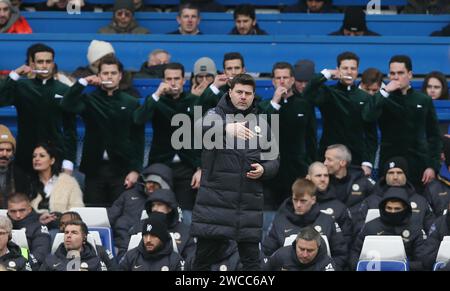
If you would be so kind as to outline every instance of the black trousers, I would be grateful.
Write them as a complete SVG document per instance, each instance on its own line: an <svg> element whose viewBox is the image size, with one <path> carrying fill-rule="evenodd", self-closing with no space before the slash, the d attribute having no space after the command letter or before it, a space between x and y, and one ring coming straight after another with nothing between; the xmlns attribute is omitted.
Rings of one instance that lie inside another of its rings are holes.
<svg viewBox="0 0 450 291"><path fill-rule="evenodd" d="M116 171L110 162L104 161L98 169L98 173L94 176L86 175L85 182L85 193L83 199L86 206L93 207L110 207L115 200L119 197L121 193L125 191L124 183L125 177L124 175L118 175Z"/></svg>
<svg viewBox="0 0 450 291"><path fill-rule="evenodd" d="M225 252L227 249L229 244L228 240L210 239L198 237L197 240L196 256L194 261L193 270L196 271L210 271L212 265L221 261ZM237 242L240 259L244 271L257 271L261 270L260 251L258 242Z"/></svg>
<svg viewBox="0 0 450 291"><path fill-rule="evenodd" d="M173 189L176 196L177 201L181 209L186 210L192 210L195 202L196 190L192 190L191 183L192 177L195 171L196 170L182 162L177 163L173 163L169 166L172 168L173 173L174 189Z"/></svg>

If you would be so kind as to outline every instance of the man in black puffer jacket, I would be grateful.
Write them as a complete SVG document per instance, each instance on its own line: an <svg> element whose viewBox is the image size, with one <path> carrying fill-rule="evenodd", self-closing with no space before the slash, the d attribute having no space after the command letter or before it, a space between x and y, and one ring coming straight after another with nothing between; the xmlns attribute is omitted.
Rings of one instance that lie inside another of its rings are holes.
<svg viewBox="0 0 450 291"><path fill-rule="evenodd" d="M39 271L108 271L107 263L101 259L97 253L96 248L87 242L88 229L85 223L81 221L71 221L66 224L64 231L64 243L60 244L55 253L48 256L40 267Z"/></svg>
<svg viewBox="0 0 450 291"><path fill-rule="evenodd" d="M7 270L14 271L31 271L31 267L29 263L22 254L21 249L18 245L11 241L12 237L12 224L10 220L6 217L0 215L0 265L3 265Z"/></svg>
<svg viewBox="0 0 450 291"><path fill-rule="evenodd" d="M325 214L321 212L316 202L316 188L312 181L304 179L297 179L292 186L292 197L285 200L279 209L275 217L268 235L263 242L262 249L266 256L270 256L277 250L285 246L291 236L296 237L300 229L309 226L313 226L321 235L325 235L329 242L331 254L340 270L346 265L348 249L341 230L339 226L330 215Z"/></svg>
<svg viewBox="0 0 450 291"><path fill-rule="evenodd" d="M176 244L176 251L182 258L188 262L192 260L195 255L195 243L193 239L190 235L190 226L182 222L181 211L176 200L175 194L173 191L165 189L161 189L155 191L147 200L145 204L145 209L149 217L154 212L165 213L168 230ZM145 223L145 219L140 221L135 225L132 228L129 235L136 234L141 231Z"/></svg>
<svg viewBox="0 0 450 291"><path fill-rule="evenodd" d="M167 229L166 216L160 213L152 213L148 219L146 219L142 229L142 239L139 245L127 252L120 262L120 269L126 271L179 271L184 269L185 264L180 255L173 251L170 235Z"/></svg>
<svg viewBox="0 0 450 291"><path fill-rule="evenodd" d="M215 139L211 148L206 145L202 153L202 173L201 182L193 212L191 231L192 235L197 237L197 249L194 270L210 270L212 264L216 263L224 243L228 244L228 240L236 240L238 247L239 253L244 270L260 270L260 255L259 244L262 235L263 215L263 190L261 178L271 178L276 174L279 166L278 153L278 148L275 144L275 138L268 140L270 129L263 119L251 114L255 112L254 98L255 90L255 81L250 75L242 74L236 76L231 82L229 93L224 95L214 109L209 110L205 116L205 123L202 127L206 138L212 131L219 130L222 134L214 134ZM235 120L230 122L230 115L234 115ZM213 122L207 127L208 119ZM226 137L222 136L225 130Z"/></svg>
<svg viewBox="0 0 450 291"><path fill-rule="evenodd" d="M421 224L412 219L412 208L410 204L409 195L406 189L402 187L390 187L386 192L379 204L380 217L373 220L364 225L353 246L351 252L351 263L355 270L359 258L365 237L369 235L398 236L402 237L405 249L406 255L408 259L411 270L419 270L423 269L422 261L424 259L426 235Z"/></svg>
<svg viewBox="0 0 450 291"><path fill-rule="evenodd" d="M301 230L297 236L296 240L289 246L285 246L274 253L263 266L263 269L269 271L336 271L336 266L333 260L328 256L325 243L321 237L320 233L315 230L311 225Z"/></svg>
<svg viewBox="0 0 450 291"><path fill-rule="evenodd" d="M131 189L124 191L108 210L108 217L114 231L115 246L119 249L118 256L120 259L127 250L128 244L130 237L129 233L131 228L138 223L139 223L145 203L150 195L157 189L173 189L173 177L171 168L162 163L155 163L143 170L137 184Z"/></svg>

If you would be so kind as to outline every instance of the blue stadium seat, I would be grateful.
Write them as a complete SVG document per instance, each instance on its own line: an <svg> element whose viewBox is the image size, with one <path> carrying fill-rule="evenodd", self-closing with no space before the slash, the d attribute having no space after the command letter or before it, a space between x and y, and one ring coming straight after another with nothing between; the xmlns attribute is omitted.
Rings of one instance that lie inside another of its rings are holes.
<svg viewBox="0 0 450 291"><path fill-rule="evenodd" d="M409 269L407 262L401 261L368 261L362 260L364 261L359 261L357 267L356 271L408 271Z"/></svg>
<svg viewBox="0 0 450 291"><path fill-rule="evenodd" d="M114 242L112 234L111 228L105 227L88 227L89 232L91 232L95 231L99 233L102 244L103 247L108 250L115 256Z"/></svg>

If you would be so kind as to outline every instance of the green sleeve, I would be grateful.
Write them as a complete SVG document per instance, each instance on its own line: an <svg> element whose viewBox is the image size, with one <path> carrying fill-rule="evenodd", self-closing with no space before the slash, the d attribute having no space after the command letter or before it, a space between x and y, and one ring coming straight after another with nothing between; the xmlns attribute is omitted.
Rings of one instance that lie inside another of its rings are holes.
<svg viewBox="0 0 450 291"><path fill-rule="evenodd" d="M62 104L63 109L69 112L74 113L81 114L85 109L85 100L87 97L86 95L82 93L85 88L85 86L84 86L78 82L76 82L73 86L72 85L66 93L65 93L61 104Z"/></svg>
<svg viewBox="0 0 450 291"><path fill-rule="evenodd" d="M220 91L217 95L213 92L209 86L206 88L202 95L197 98L195 106L196 105L202 106L206 105L208 108L215 107L218 102L220 98L223 94L224 93Z"/></svg>
<svg viewBox="0 0 450 291"><path fill-rule="evenodd" d="M327 80L323 74L316 74L310 81L307 85L303 93L306 99L310 102L316 106L320 106L321 105L326 101L326 95L327 95L326 91L327 87L325 83Z"/></svg>
<svg viewBox="0 0 450 291"><path fill-rule="evenodd" d="M309 115L308 113L309 117L306 126L306 133L305 135L306 139L305 143L306 143L305 147L307 156L310 160L310 164L318 159L317 142L317 123L315 115L315 111L313 106L310 106Z"/></svg>
<svg viewBox="0 0 450 291"><path fill-rule="evenodd" d="M145 127L144 125L134 124L132 127L131 131L131 135L133 147L133 157L131 161L130 162L131 170L137 171L138 173L142 171L143 161L144 157L145 137Z"/></svg>
<svg viewBox="0 0 450 291"><path fill-rule="evenodd" d="M277 114L280 112L274 108L270 102L272 100L266 100L258 103L257 108L258 113L263 114Z"/></svg>
<svg viewBox="0 0 450 291"><path fill-rule="evenodd" d="M137 108L134 114L134 122L137 124L143 124L148 121L152 119L155 110L159 110L166 118L170 120L176 113L176 111L161 101L165 96L161 96L159 100L155 101L151 95L149 95L143 105Z"/></svg>
<svg viewBox="0 0 450 291"><path fill-rule="evenodd" d="M364 121L369 122L376 122L379 117L381 116L384 103L386 99L380 92L377 92L374 96L370 97L366 103L365 104L362 111L362 117Z"/></svg>
<svg viewBox="0 0 450 291"><path fill-rule="evenodd" d="M0 82L0 106L6 106L13 105L14 103L14 95L16 95L17 87L17 82L19 81L15 81L9 77L7 77L7 79Z"/></svg>
<svg viewBox="0 0 450 291"><path fill-rule="evenodd" d="M429 110L427 111L426 122L426 134L427 138L429 155L428 156L427 167L433 168L437 174L440 168L440 154L442 150L442 141L440 135L439 125L437 115L431 98L427 101L429 102L428 106Z"/></svg>
<svg viewBox="0 0 450 291"><path fill-rule="evenodd" d="M369 162L373 164L371 165L374 165L375 159L378 143L378 135L376 122L364 122L363 127L364 125L364 134L365 136L364 143L363 162Z"/></svg>

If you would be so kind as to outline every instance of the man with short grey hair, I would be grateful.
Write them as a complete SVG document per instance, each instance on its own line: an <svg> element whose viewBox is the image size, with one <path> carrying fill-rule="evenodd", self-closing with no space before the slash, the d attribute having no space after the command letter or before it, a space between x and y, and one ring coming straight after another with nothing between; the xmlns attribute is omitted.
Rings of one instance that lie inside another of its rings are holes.
<svg viewBox="0 0 450 291"><path fill-rule="evenodd" d="M6 270L15 271L31 271L31 267L30 265L22 254L21 248L13 242L11 241L12 237L12 224L9 218L5 216L0 216L0 265L5 266Z"/></svg>
<svg viewBox="0 0 450 291"><path fill-rule="evenodd" d="M335 144L327 147L324 164L327 167L330 178L330 184L335 187L336 198L345 204L349 209L353 216L358 211L360 203L372 193L375 183L371 178L365 176L365 174L361 167L355 166L351 164L352 156L349 150L345 145L339 144Z"/></svg>
<svg viewBox="0 0 450 291"><path fill-rule="evenodd" d="M336 267L335 262L328 256L326 244L322 239L320 233L311 226L309 226L304 228L299 232L295 241L290 246L286 246L280 249L272 255L264 266L264 270L271 271L281 271L285 270L290 271L335 271Z"/></svg>

